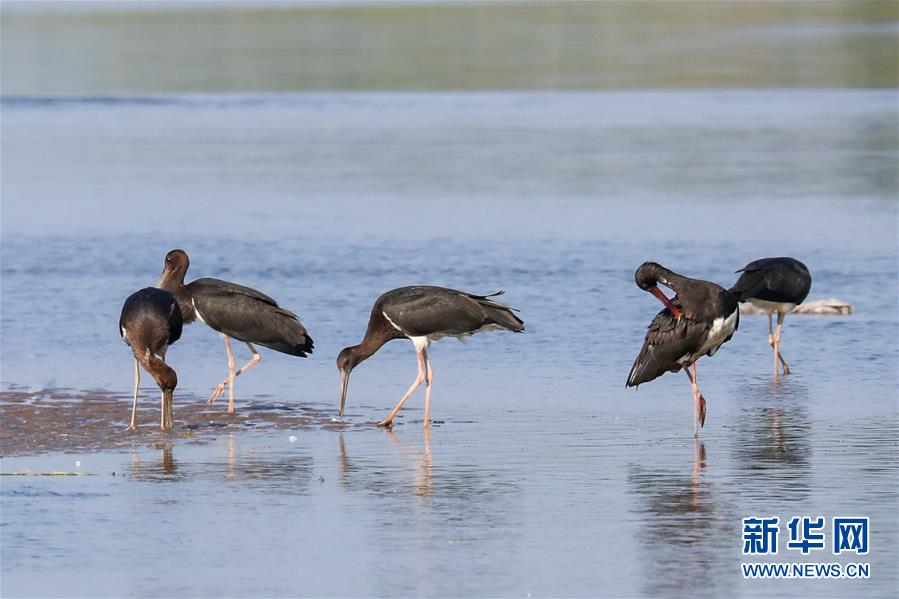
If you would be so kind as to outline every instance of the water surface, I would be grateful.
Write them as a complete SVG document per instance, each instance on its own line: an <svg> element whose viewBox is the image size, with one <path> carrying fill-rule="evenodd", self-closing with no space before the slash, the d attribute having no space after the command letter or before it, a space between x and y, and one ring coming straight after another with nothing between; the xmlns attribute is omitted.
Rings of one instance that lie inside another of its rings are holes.
<svg viewBox="0 0 899 599"><path fill-rule="evenodd" d="M115 328L123 297L157 279L166 250L183 246L194 260L189 276L216 276L258 287L301 314L317 343L314 356L304 361L264 350L262 363L238 382L238 411L254 421L204 427L197 404L226 373L224 348L216 333L194 323L167 356L179 375L173 439L150 431L158 419L158 394L145 379L139 419L147 431L106 451L58 440L48 454L14 448L2 458L2 472L82 471L93 477L2 477L2 588L4 596L237 595L652 595L791 594L892 596L897 589L897 434L896 97L892 91L681 92L156 96L77 100L10 99L3 104L2 383L8 415L10 398L30 393L40 402L75 401L99 392L107 399L70 424L124 436L132 361ZM782 347L796 374L773 383L764 317L745 317L735 338L698 369L710 412L699 445L692 438L692 402L685 377L672 375L630 391L623 384L658 302L632 285L633 269L646 258L727 285L750 259L780 253L801 257L814 273L813 298L835 296L855 305L850 317L789 317ZM434 345L433 431L424 437L420 396L411 400L392 433L374 427L413 380L416 366L411 345L392 342L352 374L346 425L329 423L337 408L337 351L361 339L372 301L385 289L412 283L440 284L485 293L503 288L528 325L526 334L482 334L463 345L449 339ZM871 580L767 583L742 581L740 518L750 515L869 515L872 531Z"/></svg>

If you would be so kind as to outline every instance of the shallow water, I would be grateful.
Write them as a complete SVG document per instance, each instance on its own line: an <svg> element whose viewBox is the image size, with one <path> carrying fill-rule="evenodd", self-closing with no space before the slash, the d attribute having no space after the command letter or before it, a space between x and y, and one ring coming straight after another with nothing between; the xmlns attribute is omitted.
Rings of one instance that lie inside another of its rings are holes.
<svg viewBox="0 0 899 599"><path fill-rule="evenodd" d="M260 288L300 314L316 341L316 354L305 361L263 350L262 363L237 381L238 409L262 423L285 404L323 416L262 430L242 424L169 439L150 431L158 417L158 395L145 376L140 418L147 431L122 447L4 455L2 472L83 471L92 477L2 477L2 588L4 596L85 595L671 595L751 594L894 595L897 588L897 390L896 131L895 92L809 91L162 96L79 101L14 100L3 104L2 375L5 415L15 392L78 394L100 389L121 403L96 425L121 435L131 382L131 357L115 331L122 300L133 290L156 282L166 250L182 246L193 258L189 277L216 276ZM765 317L745 317L735 338L699 367L700 384L710 408L699 446L692 439L692 399L684 376L669 375L632 391L623 383L658 303L633 285L633 269L650 258L686 274L730 284L735 270L758 256L799 256L813 271L812 299L833 296L854 304L848 317L788 317L782 345L795 374L773 383ZM337 409L336 353L362 337L371 303L383 290L411 283L440 284L484 293L503 288L528 325L525 335L481 334L463 345L448 339L434 345L433 431L424 438L420 395L409 402L392 434L374 427L413 380L416 366L410 344L391 343L352 374L345 427L328 422ZM755 514L871 517L871 580L749 583L740 576L740 518ZM200 416L194 405L226 374L224 347L215 333L194 323L167 356L179 375L174 418L182 430Z"/></svg>

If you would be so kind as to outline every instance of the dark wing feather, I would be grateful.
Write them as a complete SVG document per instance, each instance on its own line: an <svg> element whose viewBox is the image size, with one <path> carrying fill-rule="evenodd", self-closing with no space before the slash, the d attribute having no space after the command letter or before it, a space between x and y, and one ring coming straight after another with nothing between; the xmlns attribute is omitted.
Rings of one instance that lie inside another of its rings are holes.
<svg viewBox="0 0 899 599"><path fill-rule="evenodd" d="M276 300L255 289L234 283L213 278L200 278L193 281L187 286L190 290L192 295L208 293L226 293L242 295L255 299L273 306L278 307Z"/></svg>
<svg viewBox="0 0 899 599"><path fill-rule="evenodd" d="M213 329L238 340L258 344L289 355L304 356L313 351L313 341L302 324L294 313L282 308L271 298L251 288L213 279L199 279L189 285L191 296L202 319Z"/></svg>
<svg viewBox="0 0 899 599"><path fill-rule="evenodd" d="M172 295L168 318L169 332L169 339L168 343L171 344L179 340L182 334L183 326L183 316L175 297Z"/></svg>
<svg viewBox="0 0 899 599"><path fill-rule="evenodd" d="M486 296L479 296L446 288L422 286L400 288L384 294L380 300L381 308L388 319L409 336L444 335L462 335L472 333L486 326L493 325L517 332L524 330L523 321L514 315L511 308Z"/></svg>
<svg viewBox="0 0 899 599"><path fill-rule="evenodd" d="M654 379L669 371L676 372L682 368L677 362L686 355L698 350L708 330L708 325L685 318L676 319L666 307L655 316L648 328L643 346L630 371L626 385L628 387L636 386Z"/></svg>
<svg viewBox="0 0 899 599"><path fill-rule="evenodd" d="M756 299L781 303L791 303L800 304L807 296L811 287L811 276L806 266L799 261L790 257L758 259L736 272L743 272L730 291L741 301Z"/></svg>

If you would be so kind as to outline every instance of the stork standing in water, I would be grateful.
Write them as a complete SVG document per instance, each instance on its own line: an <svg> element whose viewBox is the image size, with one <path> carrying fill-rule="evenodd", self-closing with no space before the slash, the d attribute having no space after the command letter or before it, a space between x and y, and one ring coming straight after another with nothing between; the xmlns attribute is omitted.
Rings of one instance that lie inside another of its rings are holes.
<svg viewBox="0 0 899 599"><path fill-rule="evenodd" d="M802 262L790 257L776 257L756 260L736 272L742 274L730 291L740 302L748 302L767 313L769 322L769 331L768 342L774 351L774 377L778 377L778 362L782 367L784 375L789 374L790 370L780 351L780 340L785 315L804 301L810 291L812 280L809 270ZM775 311L778 317L776 331L773 330L772 315Z"/></svg>
<svg viewBox="0 0 899 599"><path fill-rule="evenodd" d="M158 286L171 292L176 298L186 324L198 319L222 335L227 350L229 375L213 391L206 404L214 403L227 386L229 390L229 415L234 415L234 379L256 365L261 359L253 343L287 354L302 357L313 352L313 342L297 315L279 306L275 300L252 288L212 278L199 278L185 286L184 279L190 263L188 256L183 250L175 249L166 254L164 268ZM230 337L245 342L252 353L251 361L235 372L235 363L230 344Z"/></svg>
<svg viewBox="0 0 899 599"><path fill-rule="evenodd" d="M462 337L486 330L507 330L521 333L524 329L523 321L514 314L512 308L490 298L501 295L503 291L487 296L481 296L446 288L431 286L412 286L391 290L379 297L373 305L365 336L360 344L342 349L336 361L340 374L340 401L339 414L343 416L350 373L360 363L371 356L390 340L406 338L412 341L418 357L418 376L406 393L387 417L378 426L390 426L400 409L422 382L426 384L424 421L427 428L430 424L430 399L433 374L428 355L428 348L431 342L446 336Z"/></svg>
<svg viewBox="0 0 899 599"><path fill-rule="evenodd" d="M722 344L731 339L739 324L739 307L737 299L727 290L714 283L682 276L656 263L648 262L640 266L635 273L635 281L640 289L649 292L660 300L665 307L653 320L648 329L643 346L630 372L626 386L634 387L657 378L666 372L675 372L684 369L690 380L695 403L694 436L698 437L699 428L704 425L706 414L706 402L698 388L696 362L703 355L712 356ZM659 282L672 290L677 294L670 300L658 286Z"/></svg>
<svg viewBox="0 0 899 599"><path fill-rule="evenodd" d="M168 346L177 341L182 333L182 315L174 295L168 291L150 287L138 291L128 297L124 303L119 322L119 331L124 341L131 347L134 357L134 394L130 424L127 430L131 431L136 430L136 411L141 365L153 377L162 392L160 428L165 432L173 428L173 392L177 385L177 376L174 370L165 363L165 356Z"/></svg>

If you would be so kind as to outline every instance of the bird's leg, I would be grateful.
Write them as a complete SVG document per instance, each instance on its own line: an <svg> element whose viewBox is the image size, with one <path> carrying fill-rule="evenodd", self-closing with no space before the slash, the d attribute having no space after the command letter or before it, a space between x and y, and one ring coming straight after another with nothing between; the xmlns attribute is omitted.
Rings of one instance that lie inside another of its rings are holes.
<svg viewBox="0 0 899 599"><path fill-rule="evenodd" d="M234 379L242 373L248 370L261 361L261 357L250 342L245 343L252 353L252 358L248 363L235 372L233 357L229 355L229 378L228 382L229 386L229 415L234 415Z"/></svg>
<svg viewBox="0 0 899 599"><path fill-rule="evenodd" d="M773 325L772 318L772 314L768 313L769 328L768 341L769 346L773 349L774 348Z"/></svg>
<svg viewBox="0 0 899 599"><path fill-rule="evenodd" d="M139 362L135 356L134 361L135 372L134 379L134 387L132 411L130 424L126 431L132 431L136 430L136 409L140 379L140 373Z"/></svg>
<svg viewBox="0 0 899 599"><path fill-rule="evenodd" d="M779 361L783 368L783 374L789 374L790 370L785 360L780 352L780 345L781 335L785 314L784 312L778 312L778 319L776 331L774 336L775 344L775 374L777 371L777 362Z"/></svg>
<svg viewBox="0 0 899 599"><path fill-rule="evenodd" d="M694 362L686 367L687 373L691 381L691 387L694 397L695 414L694 425L694 437L698 438L699 430L704 424L706 413L706 401L698 388L697 379L696 363Z"/></svg>
<svg viewBox="0 0 899 599"><path fill-rule="evenodd" d="M418 367L419 369L417 378L386 419L378 423L378 426L391 426L393 420L395 416L412 394L425 379L425 363L422 351L417 350L418 362Z"/></svg>
<svg viewBox="0 0 899 599"><path fill-rule="evenodd" d="M425 380L426 390L424 420L425 429L427 430L430 425L430 405L431 385L433 377L433 372L431 366L427 349L423 349L423 353L425 366Z"/></svg>
<svg viewBox="0 0 899 599"><path fill-rule="evenodd" d="M234 373L235 378L250 369L261 361L261 357L252 344L248 342L246 342L247 347L249 348L253 355L249 362ZM207 403L213 403L230 383L231 379L230 374L229 377L221 382L215 389L213 393L214 397L210 399ZM229 414L233 414L233 410L230 403L229 406Z"/></svg>
<svg viewBox="0 0 899 599"><path fill-rule="evenodd" d="M771 326L771 316L769 313L769 344L774 352L774 380L777 381L779 374L779 359L778 340ZM780 313L778 313L778 318L780 318Z"/></svg>
<svg viewBox="0 0 899 599"><path fill-rule="evenodd" d="M206 403L207 405L212 404L217 400L231 380L231 375L234 371L234 361L229 338L225 335L220 333L225 343L228 356L229 368L229 376L215 387L210 397Z"/></svg>
<svg viewBox="0 0 899 599"><path fill-rule="evenodd" d="M249 348L253 355L250 361L245 365L235 372L235 377L239 376L242 373L247 371L257 364L261 361L261 357L252 344L248 342L246 342L247 347Z"/></svg>
<svg viewBox="0 0 899 599"><path fill-rule="evenodd" d="M228 358L229 376L228 380L229 392L229 405L228 412L229 416L234 416L234 396L235 364L233 353L231 351L230 342L227 336L225 340L228 352Z"/></svg>

